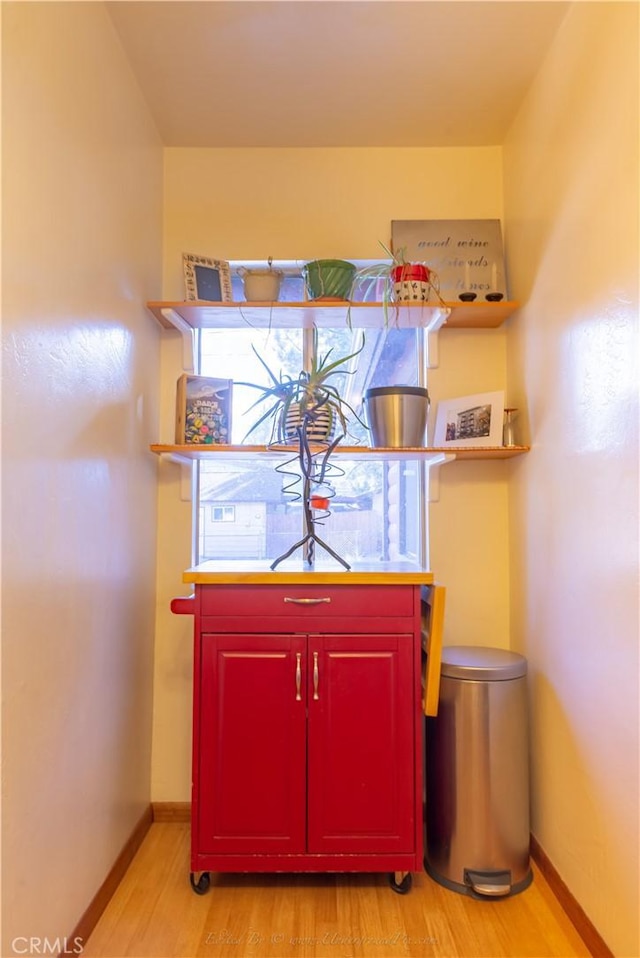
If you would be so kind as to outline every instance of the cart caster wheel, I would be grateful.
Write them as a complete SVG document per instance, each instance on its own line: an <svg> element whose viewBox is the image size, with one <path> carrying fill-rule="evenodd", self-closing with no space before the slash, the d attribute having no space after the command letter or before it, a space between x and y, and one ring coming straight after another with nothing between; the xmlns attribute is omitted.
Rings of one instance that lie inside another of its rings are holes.
<svg viewBox="0 0 640 958"><path fill-rule="evenodd" d="M190 873L190 883L193 890L196 894L201 895L206 894L210 886L210 873L205 871L201 873L198 881L196 882L194 877L194 873Z"/></svg>
<svg viewBox="0 0 640 958"><path fill-rule="evenodd" d="M389 876L389 883L392 890L399 894L404 895L410 891L412 887L412 875L409 871L399 883L396 878L397 873L391 873Z"/></svg>

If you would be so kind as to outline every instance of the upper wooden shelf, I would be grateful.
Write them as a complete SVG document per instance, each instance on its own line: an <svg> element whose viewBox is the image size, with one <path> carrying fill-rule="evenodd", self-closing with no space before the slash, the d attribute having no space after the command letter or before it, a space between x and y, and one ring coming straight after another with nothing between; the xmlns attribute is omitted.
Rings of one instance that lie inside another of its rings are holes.
<svg viewBox="0 0 640 958"><path fill-rule="evenodd" d="M448 457L467 460L478 459L506 459L521 455L529 451L530 446L502 447L437 447L387 448L338 445L331 455L352 460L374 459L378 461L421 460L430 461L434 464L445 461ZM223 456L227 458L241 458L280 459L298 454L298 446L230 445L188 445L152 444L150 448L152 452L186 462L211 459L217 456Z"/></svg>
<svg viewBox="0 0 640 958"><path fill-rule="evenodd" d="M200 329L213 328L241 328L243 324L257 328L335 328L344 324L357 328L383 328L387 326L402 328L426 328L430 330L468 328L498 328L520 305L514 301L464 303L454 302L438 305L405 305L353 302L327 300L296 303L214 302L148 302L147 307L164 328Z"/></svg>

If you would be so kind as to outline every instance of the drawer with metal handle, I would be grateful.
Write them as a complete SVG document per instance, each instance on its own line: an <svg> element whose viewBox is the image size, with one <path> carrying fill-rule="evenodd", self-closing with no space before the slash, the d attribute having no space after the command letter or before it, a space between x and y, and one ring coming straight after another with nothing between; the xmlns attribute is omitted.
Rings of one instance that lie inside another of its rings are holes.
<svg viewBox="0 0 640 958"><path fill-rule="evenodd" d="M201 587L201 614L208 616L258 615L297 618L301 616L315 617L319 614L323 617L396 617L413 616L415 607L415 587L410 585L369 586L275 585L206 585Z"/></svg>

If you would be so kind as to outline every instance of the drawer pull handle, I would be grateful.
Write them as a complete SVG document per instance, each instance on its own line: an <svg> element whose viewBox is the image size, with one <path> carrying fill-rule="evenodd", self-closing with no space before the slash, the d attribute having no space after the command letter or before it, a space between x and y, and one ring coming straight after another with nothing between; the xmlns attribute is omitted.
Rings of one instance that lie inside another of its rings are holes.
<svg viewBox="0 0 640 958"><path fill-rule="evenodd" d="M299 651L296 655L296 701L302 701L301 692L301 654Z"/></svg>
<svg viewBox="0 0 640 958"><path fill-rule="evenodd" d="M284 602L303 605L315 605L325 603L331 603L331 597L306 598L284 597Z"/></svg>
<svg viewBox="0 0 640 958"><path fill-rule="evenodd" d="M318 652L317 651L313 653L313 700L318 701L319 699L318 689L319 683Z"/></svg>

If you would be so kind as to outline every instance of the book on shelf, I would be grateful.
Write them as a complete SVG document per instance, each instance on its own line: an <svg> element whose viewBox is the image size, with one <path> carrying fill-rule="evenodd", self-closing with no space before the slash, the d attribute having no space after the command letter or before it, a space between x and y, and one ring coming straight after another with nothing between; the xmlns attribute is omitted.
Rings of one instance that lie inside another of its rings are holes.
<svg viewBox="0 0 640 958"><path fill-rule="evenodd" d="M175 441L177 445L197 444L202 445L229 444L231 434L232 394L233 380L184 374L178 379L176 398L176 420Z"/></svg>

